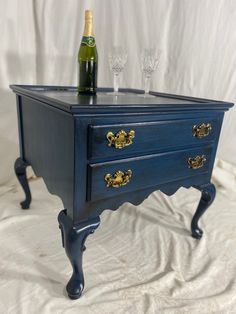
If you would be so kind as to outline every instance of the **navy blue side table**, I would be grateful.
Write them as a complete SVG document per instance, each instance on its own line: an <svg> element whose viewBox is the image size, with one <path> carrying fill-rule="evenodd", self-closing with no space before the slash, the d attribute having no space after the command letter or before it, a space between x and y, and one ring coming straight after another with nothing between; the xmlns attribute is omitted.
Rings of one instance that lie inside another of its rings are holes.
<svg viewBox="0 0 236 314"><path fill-rule="evenodd" d="M26 167L31 164L36 175L43 177L49 191L62 199L65 209L59 213L58 220L62 235L62 241L73 269L73 274L67 285L67 292L71 299L79 298L85 285L82 266L82 257L87 236L97 228L100 222L99 215L106 209L115 210L123 203L128 201L136 205L140 203L153 191L160 190L169 196L181 187L194 187L200 190L202 194L200 201L191 223L191 231L194 238L200 239L203 233L198 224L199 219L215 198L215 188L211 181L211 176L224 113L234 104L225 102L157 93L151 93L156 97L144 98L138 96L141 91L129 89L122 90L126 94L117 97L105 94L110 89L99 89L97 96L78 96L74 87L31 86L13 85L11 87L17 95L17 101L20 147L20 156L15 163L15 172L25 192L26 198L21 204L23 210L30 207L31 195L26 176Z"/></svg>

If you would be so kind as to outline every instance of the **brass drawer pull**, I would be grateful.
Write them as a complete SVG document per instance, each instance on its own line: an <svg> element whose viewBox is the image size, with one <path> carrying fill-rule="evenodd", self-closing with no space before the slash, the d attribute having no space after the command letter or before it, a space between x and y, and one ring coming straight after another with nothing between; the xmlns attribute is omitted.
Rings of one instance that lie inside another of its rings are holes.
<svg viewBox="0 0 236 314"><path fill-rule="evenodd" d="M205 155L201 155L203 156L197 156L193 158L188 158L188 164L189 168L194 169L198 169L204 166L205 161L206 163L206 159Z"/></svg>
<svg viewBox="0 0 236 314"><path fill-rule="evenodd" d="M128 133L128 135L124 130L120 130L115 136L110 130L107 134L106 137L108 140L108 146L113 146L118 149L121 149L132 144L135 136L135 132L134 130L130 130Z"/></svg>
<svg viewBox="0 0 236 314"><path fill-rule="evenodd" d="M204 124L206 123L201 123L203 124L195 125L193 127L193 136L200 138L202 138L208 136L210 132L212 129L212 127L210 123Z"/></svg>
<svg viewBox="0 0 236 314"><path fill-rule="evenodd" d="M113 187L117 188L126 185L130 180L132 175L132 171L130 169L125 172L123 172L119 170L115 172L114 176L113 176L110 174L106 174L104 178L105 182L107 183L107 187Z"/></svg>

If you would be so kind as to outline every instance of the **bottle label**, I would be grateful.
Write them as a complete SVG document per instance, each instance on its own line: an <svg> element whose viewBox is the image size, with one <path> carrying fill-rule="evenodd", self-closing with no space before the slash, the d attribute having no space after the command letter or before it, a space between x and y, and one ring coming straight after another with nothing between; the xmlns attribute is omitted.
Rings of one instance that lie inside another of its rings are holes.
<svg viewBox="0 0 236 314"><path fill-rule="evenodd" d="M83 36L82 39L82 44L84 44L88 46L89 47L94 47L96 46L95 42L95 38L91 36Z"/></svg>

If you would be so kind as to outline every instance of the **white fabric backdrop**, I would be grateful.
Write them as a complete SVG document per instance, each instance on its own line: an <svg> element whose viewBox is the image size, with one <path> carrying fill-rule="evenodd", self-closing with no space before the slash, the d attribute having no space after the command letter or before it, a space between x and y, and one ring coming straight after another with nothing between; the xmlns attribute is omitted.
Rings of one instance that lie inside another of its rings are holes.
<svg viewBox="0 0 236 314"><path fill-rule="evenodd" d="M124 45L128 50L129 58L121 86L141 88L142 84L139 60L141 48L155 45L163 50L161 64L153 79L152 90L225 100L236 102L236 0L100 0L95 1L67 0L0 0L0 159L1 163L0 174L0 313L90 313L133 313L137 314L176 313L212 313L227 314L236 312L235 220L236 198L236 167L221 161L225 160L236 166L235 124L236 114L235 108L226 115L218 152L219 159L214 171L214 177L218 192L215 203L203 217L201 224L207 232L200 243L189 237L189 226L191 217L199 199L199 193L193 190L182 190L170 198L158 193L153 194L138 208L126 203L117 213L104 212L101 227L89 241L85 256L86 288L84 297L73 304L63 296L62 291L72 270L60 245L60 237L55 216L62 207L59 199L48 194L41 180L32 181L33 202L31 212L20 211L18 203L23 194L13 174L13 164L18 154L17 122L14 96L8 88L11 83L25 84L76 85L76 56L82 35L84 10L91 7L94 12L94 26L99 55L99 86L112 86L112 78L107 62L108 50L115 44Z"/></svg>
<svg viewBox="0 0 236 314"><path fill-rule="evenodd" d="M236 0L128 0L124 1L116 0L83 1L79 0L40 0L36 1L24 0L0 0L0 28L1 32L0 51L0 157L1 163L0 184L13 178L12 164L18 153L17 125L14 96L8 89L9 83L28 84L55 84L76 85L76 56L83 30L84 18L84 10L91 7L94 12L94 26L99 55L99 86L112 86L112 78L107 62L107 54L112 45L117 44L123 45L128 49L129 59L125 71L122 86L129 87L142 88L142 83L139 60L139 55L142 47L149 47L154 45L162 49L163 53L159 70L155 73L152 85L152 90L232 101L236 101ZM218 153L218 157L236 164L236 142L235 138L236 128L236 107L226 116Z"/></svg>

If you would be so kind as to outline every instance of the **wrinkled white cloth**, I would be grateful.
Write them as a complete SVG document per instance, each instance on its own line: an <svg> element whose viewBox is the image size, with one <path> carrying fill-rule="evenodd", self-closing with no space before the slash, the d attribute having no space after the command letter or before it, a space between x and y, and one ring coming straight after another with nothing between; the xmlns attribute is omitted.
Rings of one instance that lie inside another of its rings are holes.
<svg viewBox="0 0 236 314"><path fill-rule="evenodd" d="M1 189L0 214L0 313L16 314L20 313L43 314L59 313L136 314L177 314L182 313L201 314L227 314L236 312L236 195L235 191L236 177L236 168L217 159L212 180L217 184L217 195L213 204L199 222L205 233L200 241L193 239L190 235L190 222L200 197L200 192L192 188L188 189L181 188L171 198L159 192L153 193L138 207L126 202L116 212L104 211L101 217L101 224L94 234L88 237L84 257L85 289L81 299L73 302L66 297L65 286L71 275L71 266L61 245L61 239L56 216L63 207L59 198L48 193L42 179L30 180L33 199L30 210L21 210L18 203L24 196L18 185Z"/></svg>

